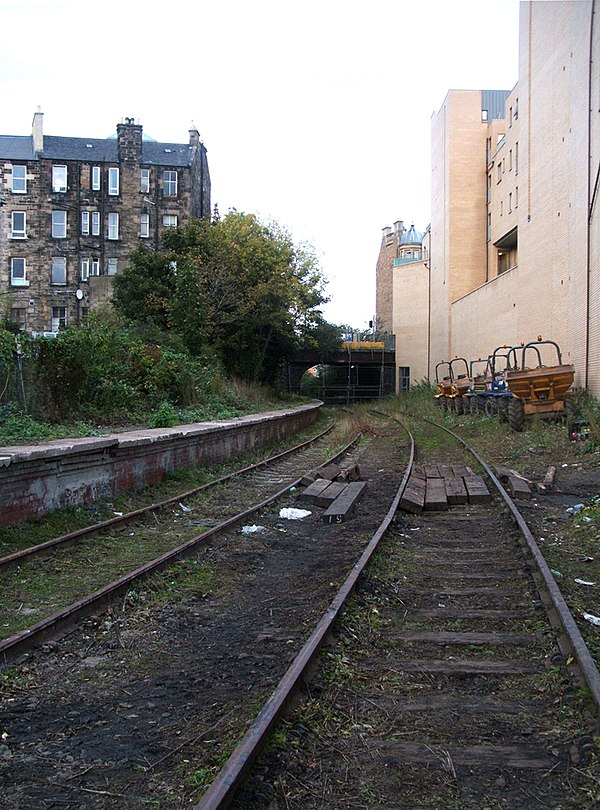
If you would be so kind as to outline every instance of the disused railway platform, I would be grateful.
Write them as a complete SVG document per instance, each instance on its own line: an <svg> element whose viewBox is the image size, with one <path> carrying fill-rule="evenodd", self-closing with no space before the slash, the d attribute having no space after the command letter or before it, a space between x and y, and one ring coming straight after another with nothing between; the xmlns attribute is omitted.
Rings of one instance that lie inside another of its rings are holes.
<svg viewBox="0 0 600 810"><path fill-rule="evenodd" d="M90 503L99 498L110 498L126 491L161 482L167 473L182 469L223 462L242 452L278 441L313 423L317 419L322 403L315 401L302 406L223 420L177 426L172 428L142 429L100 437L56 440L42 444L0 448L0 524L8 525L47 513L51 510L73 505Z"/></svg>

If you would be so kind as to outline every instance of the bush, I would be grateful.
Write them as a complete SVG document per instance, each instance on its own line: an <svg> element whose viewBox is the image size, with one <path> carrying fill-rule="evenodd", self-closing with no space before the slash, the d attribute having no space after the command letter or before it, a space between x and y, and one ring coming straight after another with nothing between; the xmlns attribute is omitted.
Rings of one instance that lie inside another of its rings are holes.
<svg viewBox="0 0 600 810"><path fill-rule="evenodd" d="M170 402L162 402L154 413L153 413L148 417L147 421L150 428L158 428L171 427L178 424L180 420L180 416L179 413Z"/></svg>

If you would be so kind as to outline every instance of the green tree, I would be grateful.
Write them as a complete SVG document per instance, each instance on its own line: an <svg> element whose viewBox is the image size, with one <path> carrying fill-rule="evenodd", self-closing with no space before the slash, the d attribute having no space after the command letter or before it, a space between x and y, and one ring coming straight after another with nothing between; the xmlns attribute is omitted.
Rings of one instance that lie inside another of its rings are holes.
<svg viewBox="0 0 600 810"><path fill-rule="evenodd" d="M139 250L132 255L125 271L115 278L114 305L130 320L153 323L178 332L191 353L200 355L212 349L217 353L229 373L250 380L273 383L284 360L311 335L315 341L325 322L319 307L326 301L323 275L313 249L307 244L295 245L289 233L277 223L263 224L252 214L232 212L213 222L198 220L184 228L168 232L164 239L164 250L158 253Z"/></svg>

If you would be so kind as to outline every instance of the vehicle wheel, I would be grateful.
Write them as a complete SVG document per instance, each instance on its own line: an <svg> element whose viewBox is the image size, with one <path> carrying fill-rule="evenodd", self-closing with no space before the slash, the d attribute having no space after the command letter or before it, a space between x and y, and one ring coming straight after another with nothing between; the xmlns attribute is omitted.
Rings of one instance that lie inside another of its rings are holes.
<svg viewBox="0 0 600 810"><path fill-rule="evenodd" d="M462 397L457 397L455 400L455 410L457 415L462 415L464 412L464 403Z"/></svg>
<svg viewBox="0 0 600 810"><path fill-rule="evenodd" d="M508 422L508 400L504 398L499 401L498 406L498 413L499 421L503 423Z"/></svg>
<svg viewBox="0 0 600 810"><path fill-rule="evenodd" d="M454 398L447 398L447 410L450 414L455 412L455 402Z"/></svg>
<svg viewBox="0 0 600 810"><path fill-rule="evenodd" d="M478 413L482 413L484 410L484 400L481 396L477 396L475 399L475 412Z"/></svg>
<svg viewBox="0 0 600 810"><path fill-rule="evenodd" d="M524 404L522 400L517 398L510 398L508 405L508 420L511 428L517 432L521 432L523 430L525 421Z"/></svg>
<svg viewBox="0 0 600 810"><path fill-rule="evenodd" d="M496 415L496 403L490 398L485 399L485 405L484 407L486 417L492 418Z"/></svg>
<svg viewBox="0 0 600 810"><path fill-rule="evenodd" d="M568 393L564 398L565 410L569 418L577 417L581 417L581 410L578 404L576 396L572 393Z"/></svg>

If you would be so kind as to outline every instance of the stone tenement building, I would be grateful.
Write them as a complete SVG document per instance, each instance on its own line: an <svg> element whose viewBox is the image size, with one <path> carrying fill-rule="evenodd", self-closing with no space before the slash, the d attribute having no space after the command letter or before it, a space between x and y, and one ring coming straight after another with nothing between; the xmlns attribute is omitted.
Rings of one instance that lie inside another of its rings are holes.
<svg viewBox="0 0 600 810"><path fill-rule="evenodd" d="M131 250L142 244L158 250L165 229L185 225L189 220L211 216L210 181L206 150L194 125L189 129L189 143L160 143L143 137L142 126L128 118L117 126L116 138L103 139L44 136L42 112L34 114L31 136L0 136L0 315L29 333L55 332L68 325L77 325L84 320L89 309L110 298L113 276L123 267Z"/></svg>

